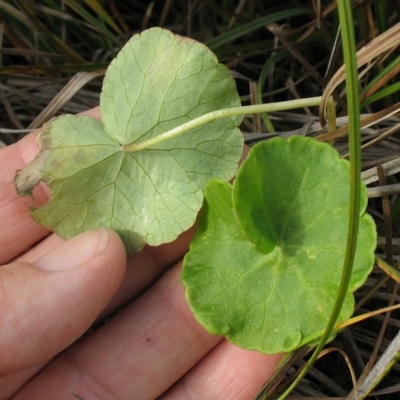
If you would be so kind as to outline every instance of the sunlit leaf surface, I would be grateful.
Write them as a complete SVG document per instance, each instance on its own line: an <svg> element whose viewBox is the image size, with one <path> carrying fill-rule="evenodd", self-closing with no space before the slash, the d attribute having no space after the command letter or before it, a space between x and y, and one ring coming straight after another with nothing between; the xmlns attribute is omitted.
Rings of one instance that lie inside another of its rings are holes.
<svg viewBox="0 0 400 400"><path fill-rule="evenodd" d="M204 210L200 217L198 230L184 261L183 281L187 288L187 298L198 320L212 333L226 335L228 339L242 347L269 353L293 350L306 342L308 337L325 328L336 298L343 264L347 231L349 192L349 164L330 146L310 138L292 137L287 141L279 138L255 145L240 169L233 187L228 183L213 179L206 187ZM348 294L340 315L339 323L352 315L354 304L353 292L365 281L373 266L376 235L372 218L364 212L366 205L366 190L363 186L362 214L356 257Z"/></svg>

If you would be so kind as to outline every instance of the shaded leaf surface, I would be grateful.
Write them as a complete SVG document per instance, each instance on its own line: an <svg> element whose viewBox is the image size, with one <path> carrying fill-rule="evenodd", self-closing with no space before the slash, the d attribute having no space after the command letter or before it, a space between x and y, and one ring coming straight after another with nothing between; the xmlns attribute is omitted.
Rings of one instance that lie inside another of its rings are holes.
<svg viewBox="0 0 400 400"><path fill-rule="evenodd" d="M31 194L33 187L43 180L50 188L52 193L50 201L44 206L32 211L33 218L66 239L97 226L111 227L121 235L129 253L140 250L145 243L156 245L173 240L192 225L203 200L202 191L207 181L214 176L228 181L234 175L242 150L243 138L237 127L242 118L232 117L212 122L178 137L162 142L140 151L129 153L122 151L122 145L142 142L210 111L241 105L234 81L227 68L219 64L214 54L203 45L190 39L181 37L161 28L153 28L133 37L111 63L104 80L100 101L102 123L86 117L68 115L55 118L46 125L39 137L41 152L33 162L18 174L15 185L21 194Z"/></svg>
<svg viewBox="0 0 400 400"><path fill-rule="evenodd" d="M349 199L349 166L347 161L340 159L338 153L327 145L308 138L293 137L288 140L274 139L254 146L238 173L234 186L217 180L210 181L206 188L204 211L200 218L198 230L184 261L183 281L187 288L187 298L198 320L212 333L226 335L228 339L244 348L270 353L293 350L307 342L307 338L325 328L336 298L344 259ZM372 269L376 239L374 222L367 213L361 216L357 253L348 293L338 323L351 316L354 305L353 292L363 284ZM363 213L366 205L366 193L363 187Z"/></svg>

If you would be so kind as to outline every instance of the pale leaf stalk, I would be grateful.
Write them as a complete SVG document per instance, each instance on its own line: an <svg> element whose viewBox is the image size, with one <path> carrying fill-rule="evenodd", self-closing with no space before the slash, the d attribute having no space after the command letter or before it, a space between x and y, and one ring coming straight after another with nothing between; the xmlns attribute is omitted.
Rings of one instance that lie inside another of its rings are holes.
<svg viewBox="0 0 400 400"><path fill-rule="evenodd" d="M201 126L207 123L220 119L235 116L282 111L298 108L317 106L319 105L322 98L321 96L303 99L298 99L282 102L266 104L260 104L223 109L210 112L187 122L163 133L147 140L137 143L133 143L122 146L122 150L129 153L147 149L170 139L181 135L193 129Z"/></svg>

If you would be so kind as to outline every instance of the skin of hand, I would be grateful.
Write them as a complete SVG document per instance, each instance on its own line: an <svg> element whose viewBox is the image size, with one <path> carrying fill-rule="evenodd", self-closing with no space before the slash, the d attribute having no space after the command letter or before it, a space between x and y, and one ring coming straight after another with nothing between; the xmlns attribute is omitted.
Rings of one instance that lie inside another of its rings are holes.
<svg viewBox="0 0 400 400"><path fill-rule="evenodd" d="M18 196L13 185L14 173L33 159L38 151L35 134L30 134L15 144L0 150L0 264L5 264L0 267L0 400L93 399L172 399L224 399L247 400L252 398L273 372L282 355L268 356L238 348L218 336L210 335L197 323L186 302L180 278L181 260L187 249L193 231L186 232L174 242L156 247L147 247L127 260L123 245L116 233L106 229L98 229L84 233L68 241L64 241L32 220L28 210L33 200ZM43 204L48 197L47 189L39 185L34 192L36 204ZM97 108L84 113L94 118L100 118Z"/></svg>

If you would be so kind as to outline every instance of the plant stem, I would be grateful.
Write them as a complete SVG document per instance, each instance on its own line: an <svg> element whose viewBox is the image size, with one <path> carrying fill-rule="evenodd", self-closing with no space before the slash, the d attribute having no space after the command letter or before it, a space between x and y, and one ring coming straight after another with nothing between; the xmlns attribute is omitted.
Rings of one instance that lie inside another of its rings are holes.
<svg viewBox="0 0 400 400"><path fill-rule="evenodd" d="M267 104L259 104L247 106L235 107L213 111L196 118L154 137L139 143L133 143L122 146L122 150L129 153L146 149L170 139L181 135L192 129L196 128L218 119L236 116L269 112L281 111L304 107L318 106L321 100L321 96L309 98L293 100L282 102Z"/></svg>
<svg viewBox="0 0 400 400"><path fill-rule="evenodd" d="M328 132L333 132L336 128L336 111L335 104L332 97L329 97L327 104L327 108L328 126ZM332 146L334 145L334 138L327 142Z"/></svg>
<svg viewBox="0 0 400 400"><path fill-rule="evenodd" d="M360 115L357 62L351 3L349 0L338 0L337 4L340 18L344 60L345 64L347 97L348 103L350 163L350 184L349 217L347 236L346 248L341 278L338 292L333 309L323 335L316 349L305 367L300 373L294 382L285 391L279 398L279 400L285 399L311 368L329 339L335 326L338 317L345 299L351 276L357 242L360 212L361 174Z"/></svg>

